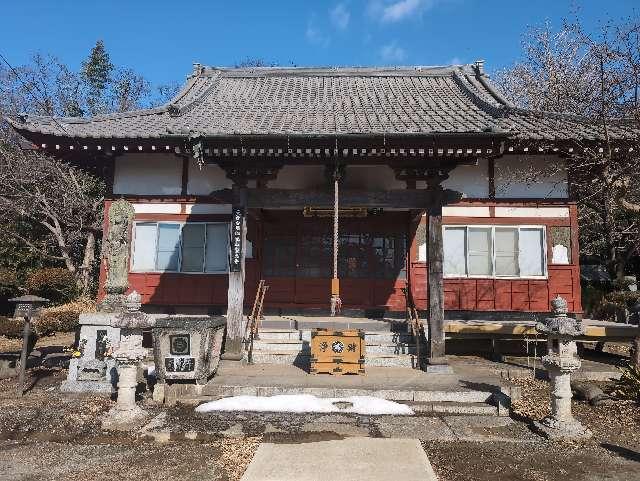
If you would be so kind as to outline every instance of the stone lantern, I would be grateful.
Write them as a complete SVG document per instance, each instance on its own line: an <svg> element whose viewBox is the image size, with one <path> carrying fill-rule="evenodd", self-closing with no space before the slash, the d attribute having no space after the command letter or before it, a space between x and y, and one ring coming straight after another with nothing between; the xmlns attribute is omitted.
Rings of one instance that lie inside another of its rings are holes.
<svg viewBox="0 0 640 481"><path fill-rule="evenodd" d="M30 343L32 331L31 330L31 320L41 309L45 305L50 301L44 298L32 295L26 295L10 299L9 302L15 303L14 319L24 318L23 335L23 345L21 351L19 377L17 390L18 396L24 395L24 381L28 356L33 346Z"/></svg>
<svg viewBox="0 0 640 481"><path fill-rule="evenodd" d="M547 369L552 386L551 401L551 414L540 421L534 423L536 428L547 437L554 439L577 439L591 437L591 432L572 416L571 407L572 393L570 383L570 374L581 367L581 361L577 354L576 337L583 335L585 331L581 321L571 318L567 316L567 301L559 296L551 301L553 316L546 319L536 324L536 331L547 335L548 353L542 359L543 366Z"/></svg>
<svg viewBox="0 0 640 481"><path fill-rule="evenodd" d="M152 323L150 317L140 311L141 303L141 295L134 291L125 298L125 311L115 316L111 325L120 329L120 342L112 348L110 356L115 359L118 374L117 395L117 404L104 416L102 424L103 428L114 430L130 430L140 426L147 419L147 412L136 404L135 396L137 385L137 374L140 363L147 355L147 349L142 346L143 338L143 329L151 327Z"/></svg>

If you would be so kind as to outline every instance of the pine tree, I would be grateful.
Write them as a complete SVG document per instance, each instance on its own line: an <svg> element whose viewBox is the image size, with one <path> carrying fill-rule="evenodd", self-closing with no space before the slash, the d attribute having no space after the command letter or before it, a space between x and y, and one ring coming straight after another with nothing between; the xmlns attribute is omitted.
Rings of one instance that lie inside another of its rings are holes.
<svg viewBox="0 0 640 481"><path fill-rule="evenodd" d="M114 68L107 51L102 40L98 40L87 59L82 64L82 78L86 82L88 89L87 103L91 114L94 115L105 112L106 104L105 94L111 80L111 74Z"/></svg>

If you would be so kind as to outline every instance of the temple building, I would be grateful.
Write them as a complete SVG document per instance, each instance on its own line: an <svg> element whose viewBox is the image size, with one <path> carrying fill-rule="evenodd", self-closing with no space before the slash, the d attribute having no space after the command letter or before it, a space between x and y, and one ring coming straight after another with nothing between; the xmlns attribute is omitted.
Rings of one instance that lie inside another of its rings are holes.
<svg viewBox="0 0 640 481"><path fill-rule="evenodd" d="M380 320L405 318L408 298L412 300L429 326L429 362L440 363L444 355L443 325L446 319L482 319L490 321L549 312L551 299L559 295L567 300L571 315L581 315L577 207L571 195L567 164L573 151L604 142L600 128L575 116L527 111L512 106L491 84L480 62L470 65L439 67L367 68L212 68L196 64L183 89L170 103L157 108L85 118L50 118L29 115L10 120L14 129L43 151L105 175L109 187L105 213L113 200L123 198L134 204L135 220L131 236L129 285L142 295L144 310L150 313L227 314L226 358L241 358L245 311L251 308L260 278L266 281L265 312L281 316L293 313L320 317L328 315L332 296L340 296L340 316ZM611 126L609 136L621 148L638 133L627 126ZM100 296L106 275L102 267Z"/></svg>

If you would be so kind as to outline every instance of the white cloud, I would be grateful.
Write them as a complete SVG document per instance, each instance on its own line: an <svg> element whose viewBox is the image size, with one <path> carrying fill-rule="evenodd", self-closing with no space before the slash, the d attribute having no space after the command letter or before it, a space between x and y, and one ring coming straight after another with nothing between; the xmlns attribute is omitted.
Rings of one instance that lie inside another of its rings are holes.
<svg viewBox="0 0 640 481"><path fill-rule="evenodd" d="M380 55L383 61L388 62L402 62L406 59L407 55L405 50L397 45L395 41L390 43L383 46L380 50Z"/></svg>
<svg viewBox="0 0 640 481"><path fill-rule="evenodd" d="M330 44L330 37L317 28L315 24L314 18L312 17L307 24L307 28L305 34L306 37L309 42L315 45L325 48Z"/></svg>
<svg viewBox="0 0 640 481"><path fill-rule="evenodd" d="M433 7L437 0L396 0L392 1L386 0L371 0L368 7L368 11L369 15L385 23L393 23L402 21L408 18L416 16Z"/></svg>
<svg viewBox="0 0 640 481"><path fill-rule="evenodd" d="M330 9L329 14L332 24L337 28L343 30L347 28L349 24L350 18L350 13L348 9L342 3L338 3L333 9Z"/></svg>

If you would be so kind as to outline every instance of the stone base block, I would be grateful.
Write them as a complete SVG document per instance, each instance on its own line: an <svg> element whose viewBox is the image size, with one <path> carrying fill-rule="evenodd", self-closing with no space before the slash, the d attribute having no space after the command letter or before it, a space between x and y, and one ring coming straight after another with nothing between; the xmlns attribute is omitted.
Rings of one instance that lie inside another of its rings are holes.
<svg viewBox="0 0 640 481"><path fill-rule="evenodd" d="M537 432L550 439L559 440L572 440L587 439L592 437L592 433L578 421L574 419L563 421L557 419L549 416L543 419L539 422L534 422L534 427Z"/></svg>
<svg viewBox="0 0 640 481"><path fill-rule="evenodd" d="M166 388L166 384L162 383L156 383L153 388L153 395L152 397L154 401L160 403L164 403L165 399Z"/></svg>
<svg viewBox="0 0 640 481"><path fill-rule="evenodd" d="M114 389L111 383L100 381L89 381L67 380L61 383L60 389L62 392L79 393L89 392L98 393L111 394L114 390Z"/></svg>
<svg viewBox="0 0 640 481"><path fill-rule="evenodd" d="M454 374L454 372L451 366L447 364L427 364L425 371L428 373L439 374Z"/></svg>
<svg viewBox="0 0 640 481"><path fill-rule="evenodd" d="M135 408L125 410L119 409L116 406L106 413L102 420L102 428L106 430L129 431L135 430L140 428L147 422L149 415L147 412L138 406L133 407Z"/></svg>

